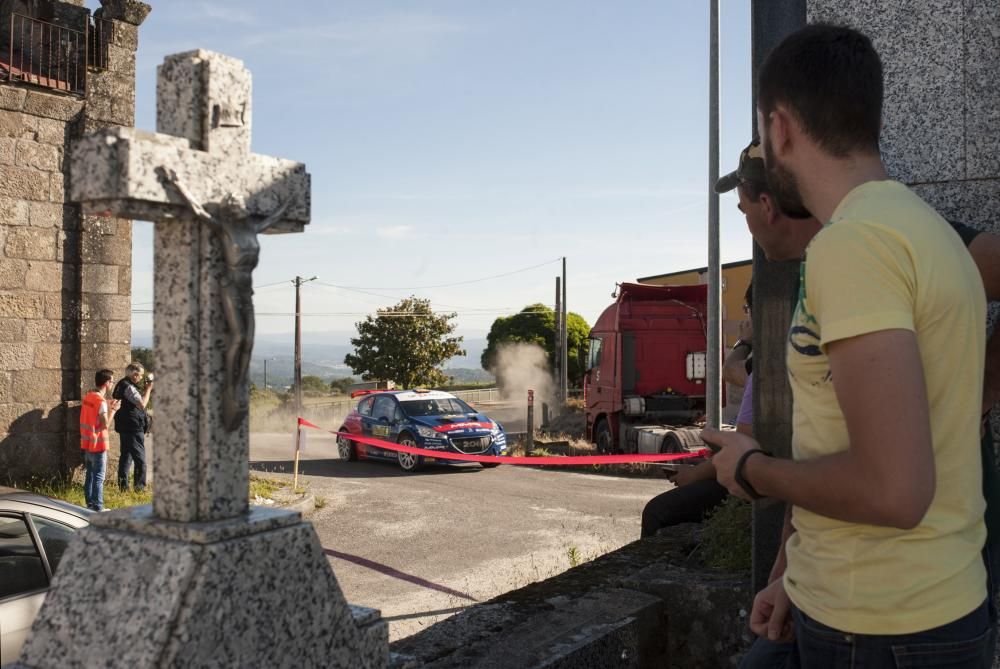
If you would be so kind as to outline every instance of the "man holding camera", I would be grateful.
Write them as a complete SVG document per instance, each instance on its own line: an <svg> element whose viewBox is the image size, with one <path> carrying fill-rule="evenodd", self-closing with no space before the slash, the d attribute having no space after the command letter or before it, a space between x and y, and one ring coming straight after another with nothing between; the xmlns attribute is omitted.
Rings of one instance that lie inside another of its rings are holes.
<svg viewBox="0 0 1000 669"><path fill-rule="evenodd" d="M125 375L116 386L112 394L113 398L121 401L120 409L114 414L115 430L120 436L120 457L118 469L118 478L119 486L122 491L128 491L128 476L130 467L134 462L133 481L133 490L138 493L144 490L146 483L146 463L144 439L147 422L146 407L150 399L153 383L153 375L149 374L146 380L144 391L140 391L137 385L145 373L142 363L132 362L126 369Z"/></svg>

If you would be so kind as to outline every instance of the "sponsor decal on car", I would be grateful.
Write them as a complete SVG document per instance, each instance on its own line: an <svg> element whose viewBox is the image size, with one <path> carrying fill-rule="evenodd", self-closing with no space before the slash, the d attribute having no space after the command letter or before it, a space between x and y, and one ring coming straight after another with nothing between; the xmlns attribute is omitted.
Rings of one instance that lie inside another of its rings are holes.
<svg viewBox="0 0 1000 669"><path fill-rule="evenodd" d="M449 432L457 430L478 429L493 429L494 426L492 422L463 422L461 423L454 423L436 426L433 429L438 432Z"/></svg>

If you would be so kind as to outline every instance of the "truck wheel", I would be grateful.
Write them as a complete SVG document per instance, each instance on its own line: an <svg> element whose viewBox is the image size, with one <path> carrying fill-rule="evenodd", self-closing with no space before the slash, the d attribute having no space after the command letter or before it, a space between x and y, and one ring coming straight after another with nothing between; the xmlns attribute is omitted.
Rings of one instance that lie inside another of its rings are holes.
<svg viewBox="0 0 1000 669"><path fill-rule="evenodd" d="M594 432L594 438L599 454L613 454L616 452L613 435L606 420L601 420L597 425Z"/></svg>
<svg viewBox="0 0 1000 669"><path fill-rule="evenodd" d="M704 441L700 438L700 429L694 428L681 428L669 432L665 435L661 449L661 453L683 453L694 452L706 448Z"/></svg>

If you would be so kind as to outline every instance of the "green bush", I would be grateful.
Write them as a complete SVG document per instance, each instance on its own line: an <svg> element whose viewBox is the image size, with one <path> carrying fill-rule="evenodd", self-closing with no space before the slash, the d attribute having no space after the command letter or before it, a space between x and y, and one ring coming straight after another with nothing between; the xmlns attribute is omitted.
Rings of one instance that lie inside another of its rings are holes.
<svg viewBox="0 0 1000 669"><path fill-rule="evenodd" d="M736 497L730 496L705 519L702 545L705 562L709 567L730 571L747 571L751 570L752 552L752 508L751 504Z"/></svg>

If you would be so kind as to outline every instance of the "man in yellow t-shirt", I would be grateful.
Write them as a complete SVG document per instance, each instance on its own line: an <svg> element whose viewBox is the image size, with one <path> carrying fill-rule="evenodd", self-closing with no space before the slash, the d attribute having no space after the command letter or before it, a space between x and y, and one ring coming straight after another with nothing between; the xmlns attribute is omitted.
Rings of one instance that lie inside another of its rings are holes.
<svg viewBox="0 0 1000 669"><path fill-rule="evenodd" d="M814 24L788 37L772 52L760 71L758 117L770 188L782 210L792 215L810 212L827 224L810 243L802 269L799 301L788 336L787 359L793 395L793 461L768 458L749 437L705 431L707 440L722 447L714 459L719 479L732 493L751 498L765 495L792 502L795 533L788 542L786 573L756 597L751 625L774 639L786 628L791 611L803 667L898 666L903 656L945 659L950 667L988 667L986 575L980 552L985 538L978 425L985 343L985 301L983 283L959 237L936 212L903 185L888 180L878 150L882 95L882 66L868 38L851 29Z"/></svg>

